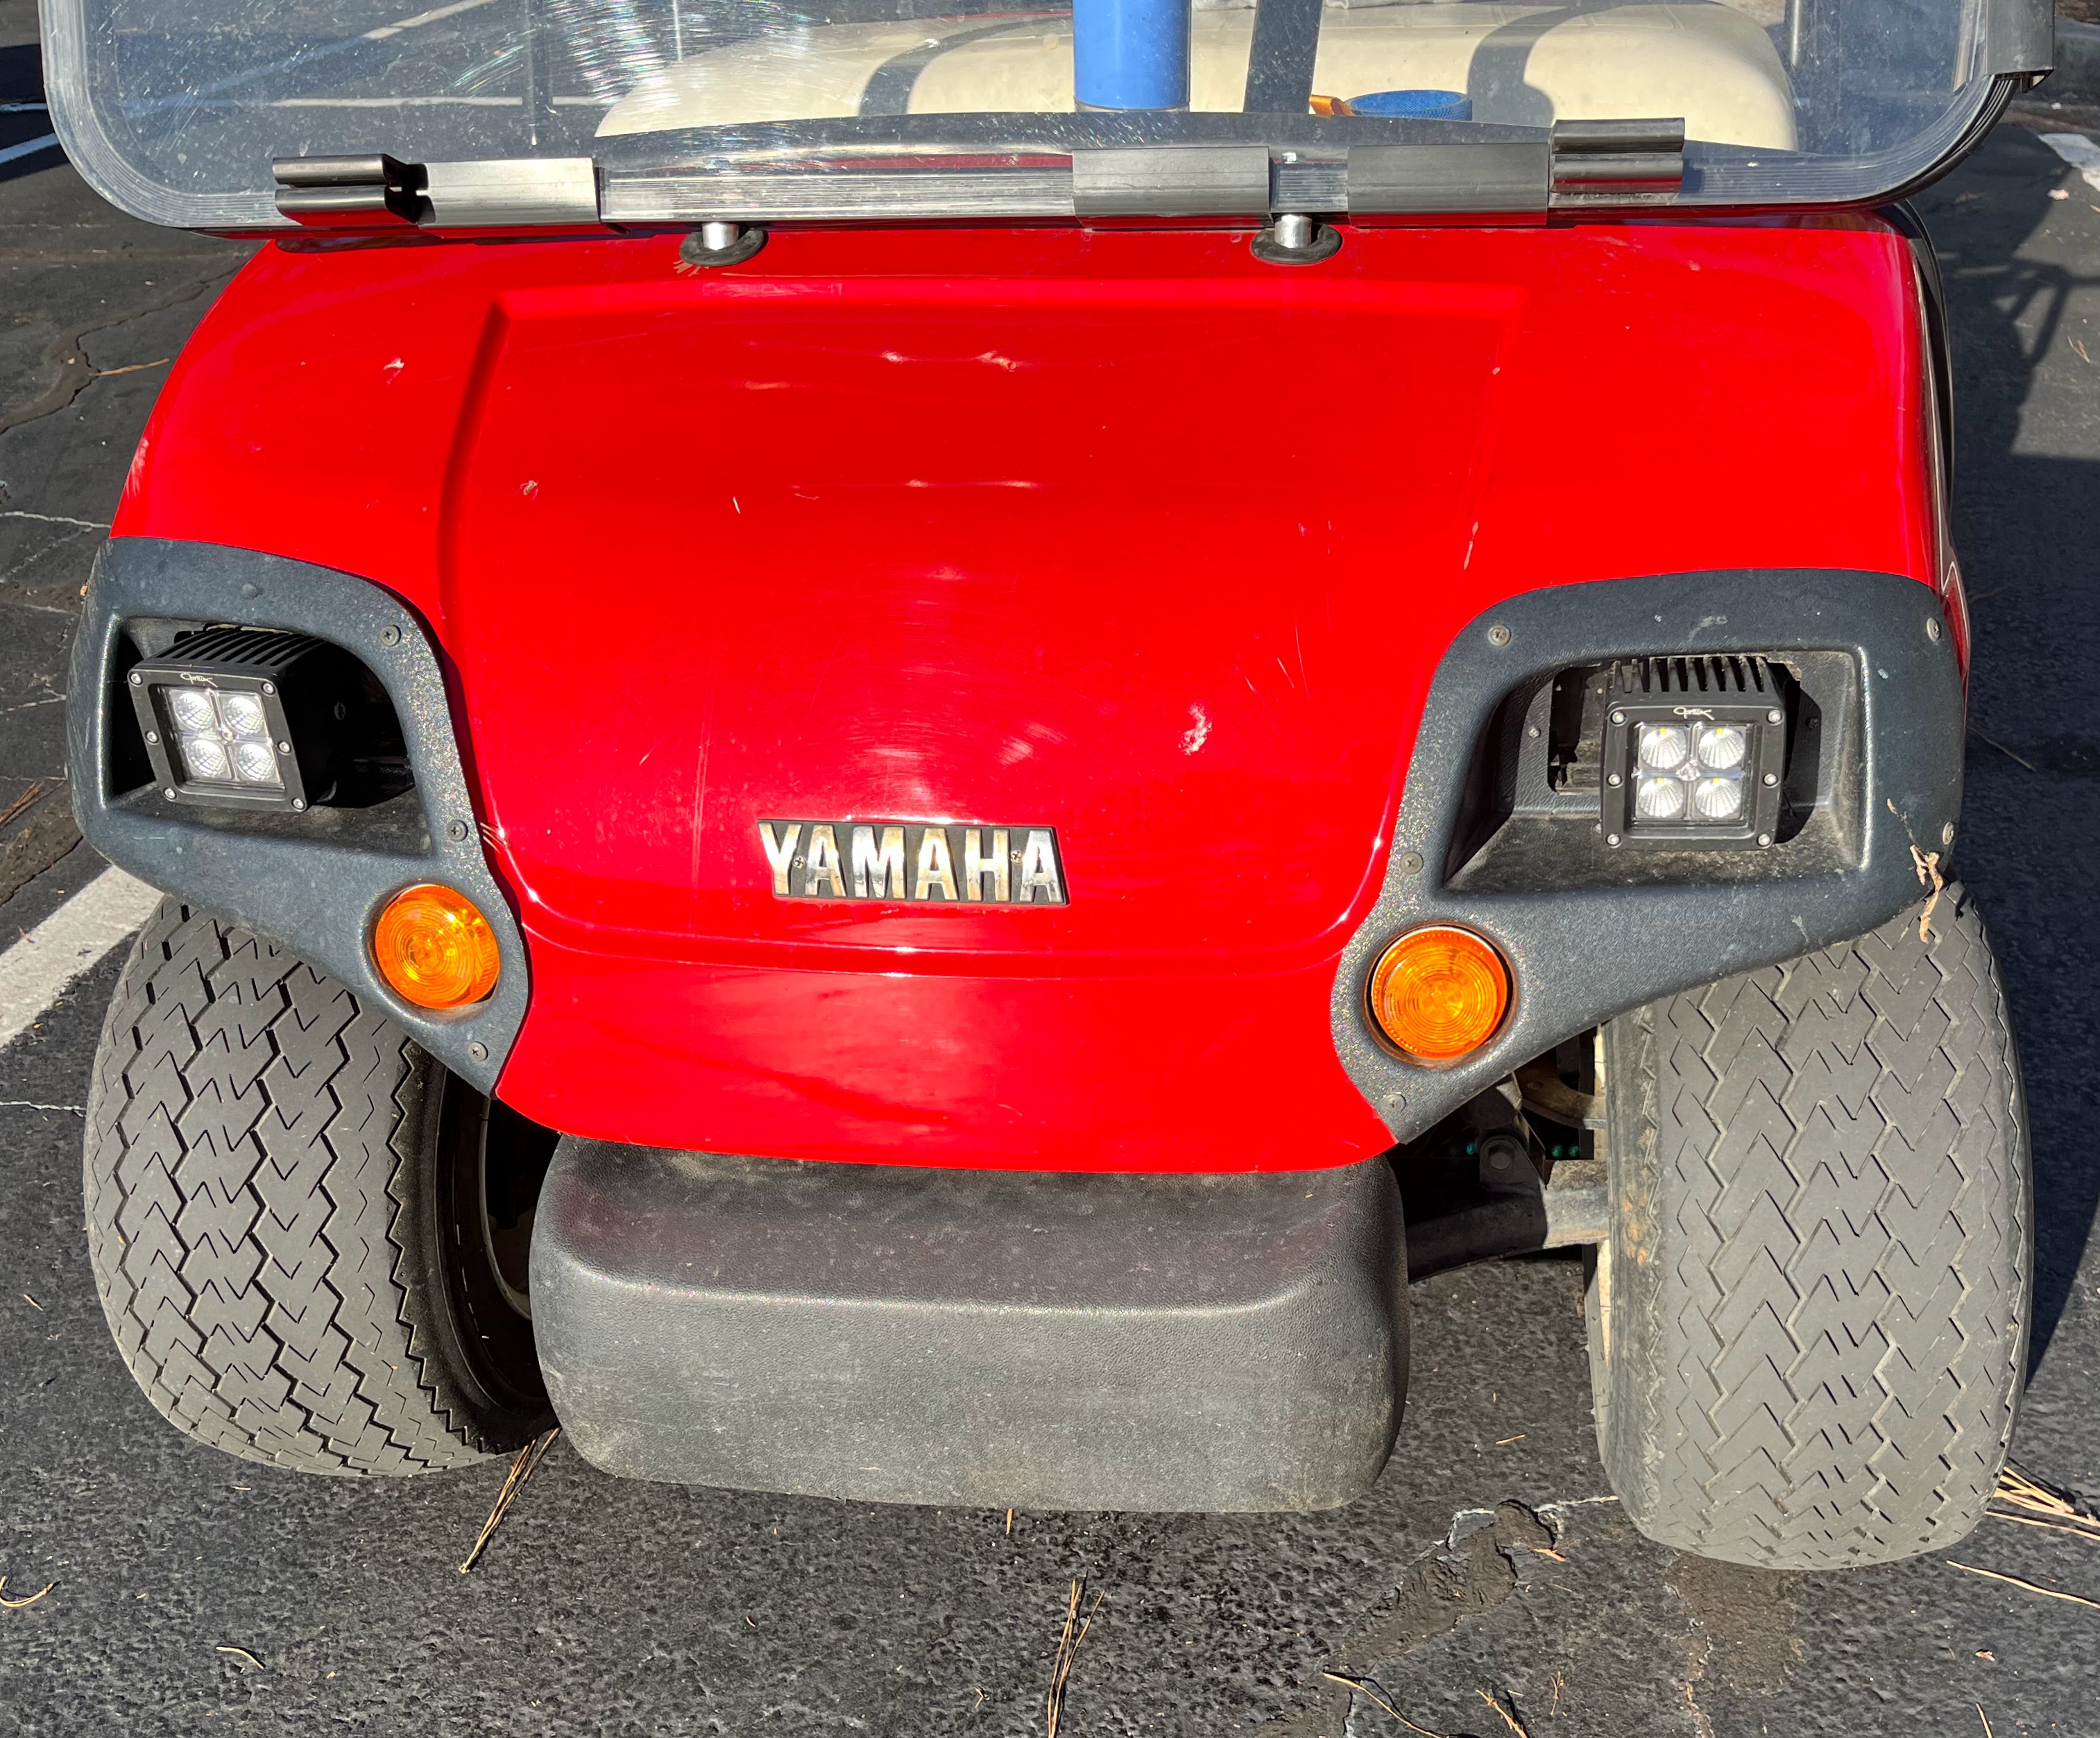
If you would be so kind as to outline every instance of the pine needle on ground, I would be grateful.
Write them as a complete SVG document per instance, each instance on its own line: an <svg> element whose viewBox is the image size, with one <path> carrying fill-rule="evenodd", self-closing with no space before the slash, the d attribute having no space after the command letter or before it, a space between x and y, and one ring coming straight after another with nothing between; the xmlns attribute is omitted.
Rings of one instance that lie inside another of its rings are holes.
<svg viewBox="0 0 2100 1738"><path fill-rule="evenodd" d="M1946 1559L1952 1567L2013 1586L2031 1592L2100 1610L2100 1600L2048 1587L2019 1577L1967 1564L1950 1559Z"/></svg>
<svg viewBox="0 0 2100 1738"><path fill-rule="evenodd" d="M1068 1607L1053 1661L1052 1678L1046 1700L1046 1738L1058 1738L1069 1682L1080 1645L1083 1643L1105 1595L1098 1594L1083 1621L1079 1617L1079 1608L1084 1589L1083 1581L1074 1578L1070 1584Z"/></svg>
<svg viewBox="0 0 2100 1738"><path fill-rule="evenodd" d="M490 1512L469 1553L457 1567L462 1575L470 1573L521 1491L561 1431L558 1426L518 1451Z"/></svg>
<svg viewBox="0 0 2100 1738"><path fill-rule="evenodd" d="M1476 1692L1496 1711L1516 1738L1533 1738L1528 1728L1513 1710L1513 1698L1511 1707L1505 1707L1501 1699L1483 1689Z"/></svg>
<svg viewBox="0 0 2100 1738"><path fill-rule="evenodd" d="M33 804L43 792L45 787L42 780L33 783L3 810L0 810L0 827L3 827Z"/></svg>
<svg viewBox="0 0 2100 1738"><path fill-rule="evenodd" d="M2036 1479L2009 1462L2002 1471L1988 1511L1997 1518L2068 1533L2100 1545L2100 1520L2068 1493Z"/></svg>
<svg viewBox="0 0 2100 1738"><path fill-rule="evenodd" d="M35 1604L51 1591L56 1585L55 1581L48 1583L37 1592L20 1599L11 1599L5 1595L6 1576L0 1576L0 1608L13 1610L23 1609Z"/></svg>

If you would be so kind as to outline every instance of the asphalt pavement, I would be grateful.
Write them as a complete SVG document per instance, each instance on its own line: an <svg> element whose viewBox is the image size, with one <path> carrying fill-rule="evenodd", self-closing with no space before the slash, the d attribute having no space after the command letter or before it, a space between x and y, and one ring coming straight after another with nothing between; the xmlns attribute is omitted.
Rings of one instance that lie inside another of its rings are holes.
<svg viewBox="0 0 2100 1738"><path fill-rule="evenodd" d="M470 1575L459 1570L504 1478L503 1467L399 1482L306 1479L242 1463L183 1440L154 1414L121 1365L97 1306L81 1229L80 1110L113 955L0 1057L0 1598L43 1597L0 1613L0 1727L25 1735L362 1731L378 1734L1041 1733L1053 1652L1075 1579L1094 1619L1071 1674L1063 1731L1327 1737L1416 1731L1530 1738L2100 1733L2100 1609L1978 1574L1980 1568L2100 1602L2100 1547L1994 1520L1958 1549L1901 1566L1837 1575L1762 1574L1684 1558L1640 1540L1612 1500L1594 1449L1576 1264L1554 1257L1473 1268L1414 1286L1416 1374L1398 1453L1374 1493L1338 1513L1310 1517L1175 1517L901 1509L619 1483L555 1446ZM2052 129L2100 134L2100 115L2030 106L1921 202L1948 270L1957 340L1959 533L1977 633L1967 808L1957 864L1993 924L2024 1046L2038 1163L2040 1277L2032 1376L2014 1458L2050 1484L2100 1498L2100 1257L2088 1248L2100 1198L2093 1051L2100 947L2100 195L2037 140ZM110 212L50 150L0 164L0 938L33 925L99 868L65 822L60 702L77 599L165 363L245 249L148 229ZM34 101L33 11L0 0L0 104ZM46 131L41 115L0 110L0 152Z"/></svg>

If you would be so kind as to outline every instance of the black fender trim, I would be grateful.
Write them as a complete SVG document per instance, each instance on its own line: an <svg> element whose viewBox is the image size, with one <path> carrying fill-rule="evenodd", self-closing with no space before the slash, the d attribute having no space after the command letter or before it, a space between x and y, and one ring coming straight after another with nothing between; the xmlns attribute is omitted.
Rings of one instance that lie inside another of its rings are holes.
<svg viewBox="0 0 2100 1738"><path fill-rule="evenodd" d="M121 537L108 543L96 562L74 648L68 709L69 774L77 817L86 840L111 862L150 884L268 939L333 976L478 1090L492 1092L529 1005L529 965L511 902L488 867L457 740L443 677L433 642L412 609L376 584L333 570L232 547L168 540ZM391 699L406 743L416 788L381 808L262 815L163 803L152 784L124 792L112 789L112 712L132 706L123 688L126 622L136 619L188 620L307 633L351 651L377 677ZM496 989L485 1003L454 1013L432 1012L402 1002L377 974L368 941L382 905L404 885L439 880L471 897L496 931L503 964Z"/></svg>
<svg viewBox="0 0 2100 1738"><path fill-rule="evenodd" d="M1551 587L1516 596L1475 618L1451 644L1432 681L1394 825L1382 893L1343 954L1330 1009L1339 1060L1397 1140L1411 1140L1519 1065L1593 1026L1661 997L1868 933L1923 896L1912 846L1945 861L1953 843L1961 792L1966 698L1939 594L1912 578L1853 570L1721 571ZM1856 821L1846 861L1782 845L1759 855L1754 876L1718 863L1714 880L1497 892L1455 888L1446 876L1474 753L1507 697L1562 668L1623 657L1678 652L1838 653L1851 666L1858 717L1850 722ZM1430 922L1463 924L1493 939L1513 970L1513 1004L1497 1037L1455 1065L1433 1069L1403 1058L1381 1039L1370 1021L1365 984L1378 954L1400 933Z"/></svg>

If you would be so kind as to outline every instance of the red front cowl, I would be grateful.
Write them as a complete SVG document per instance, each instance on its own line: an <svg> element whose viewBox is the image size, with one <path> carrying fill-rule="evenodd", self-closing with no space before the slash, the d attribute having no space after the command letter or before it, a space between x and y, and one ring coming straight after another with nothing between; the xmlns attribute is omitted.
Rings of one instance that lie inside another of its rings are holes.
<svg viewBox="0 0 2100 1738"><path fill-rule="evenodd" d="M346 569L390 586L423 612L451 659L461 742L532 950L533 1008L501 1084L505 1099L561 1129L616 1140L785 1155L1080 1170L1323 1167L1375 1152L1389 1137L1335 1060L1327 1014L1335 959L1375 893L1389 817L1429 677L1454 633L1501 598L1544 584L1692 569L1811 566L1931 574L1913 292L1900 244L1875 227L1766 225L1360 232L1329 266L1282 270L1252 261L1242 237L1070 232L782 234L746 267L686 276L671 238L262 254L225 296L179 366L136 465L117 532L235 544ZM996 910L779 900L757 826L770 816L1055 827L1070 904Z"/></svg>

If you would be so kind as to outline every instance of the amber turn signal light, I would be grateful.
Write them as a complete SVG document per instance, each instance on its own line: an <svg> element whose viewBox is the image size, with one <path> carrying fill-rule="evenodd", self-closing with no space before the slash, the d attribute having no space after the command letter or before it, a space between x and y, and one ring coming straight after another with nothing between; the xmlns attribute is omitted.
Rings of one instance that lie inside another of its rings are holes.
<svg viewBox="0 0 2100 1738"><path fill-rule="evenodd" d="M1495 1034L1508 1007L1510 984L1507 966L1493 946L1469 930L1440 926L1417 929L1399 937L1385 950L1373 972L1369 987L1370 1009L1379 1030L1401 1052L1423 1061L1450 1061L1473 1052Z"/></svg>
<svg viewBox="0 0 2100 1738"><path fill-rule="evenodd" d="M380 915L371 943L374 960L382 977L401 998L421 1008L448 1010L485 1000L496 986L501 967L499 945L486 918L468 898L452 889L435 883L412 886L393 896Z"/></svg>

